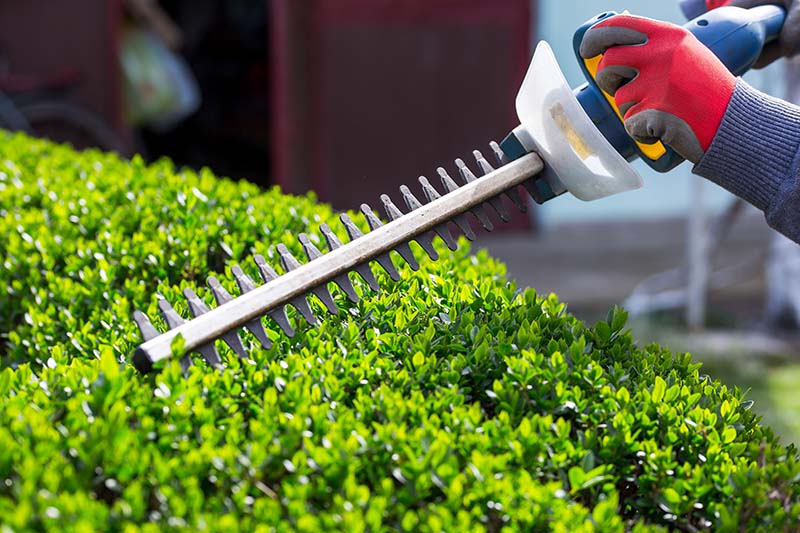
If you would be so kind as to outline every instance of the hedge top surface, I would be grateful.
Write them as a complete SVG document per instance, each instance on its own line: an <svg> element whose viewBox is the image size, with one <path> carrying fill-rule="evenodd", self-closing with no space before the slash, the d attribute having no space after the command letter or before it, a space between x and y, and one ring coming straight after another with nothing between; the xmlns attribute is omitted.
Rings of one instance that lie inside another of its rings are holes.
<svg viewBox="0 0 800 533"><path fill-rule="evenodd" d="M800 518L800 466L795 448L782 446L770 430L761 426L740 394L701 374L689 355L633 345L620 309L591 328L568 314L554 296L542 297L506 282L503 266L483 253L440 251L443 258L411 273L354 306L337 292L341 313L312 330L299 321L297 337L288 339L270 322L273 349L260 350L251 338L253 361L243 362L223 351L229 369L220 373L199 365L184 378L176 361L155 375L139 376L126 359L139 339L130 316L136 306L155 316L157 291L176 302L183 287L197 287L213 272L234 291L229 266L259 253L274 259L272 247L280 241L299 249L290 234L305 231L318 241L317 224L327 222L339 231L331 210L308 197L292 197L215 177L209 172L177 171L167 160L150 165L96 152L81 153L24 136L0 137L0 326L0 517L6 530L47 529L157 531L166 528L221 530L372 530L459 531L512 530L608 531L657 529L792 530Z"/></svg>

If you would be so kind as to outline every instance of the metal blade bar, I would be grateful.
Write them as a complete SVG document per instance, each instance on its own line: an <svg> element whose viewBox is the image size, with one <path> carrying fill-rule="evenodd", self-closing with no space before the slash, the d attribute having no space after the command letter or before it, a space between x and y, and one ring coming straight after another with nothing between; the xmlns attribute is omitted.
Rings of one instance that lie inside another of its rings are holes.
<svg viewBox="0 0 800 533"><path fill-rule="evenodd" d="M228 302L143 343L135 350L133 358L135 365L143 372L150 371L154 363L171 357L171 345L178 335L183 336L183 355L214 341L226 333L264 315L270 311L305 296L316 288L357 267L406 243L415 237L428 231L522 183L542 171L544 165L538 154L530 153L431 202L367 233L355 240L291 271Z"/></svg>

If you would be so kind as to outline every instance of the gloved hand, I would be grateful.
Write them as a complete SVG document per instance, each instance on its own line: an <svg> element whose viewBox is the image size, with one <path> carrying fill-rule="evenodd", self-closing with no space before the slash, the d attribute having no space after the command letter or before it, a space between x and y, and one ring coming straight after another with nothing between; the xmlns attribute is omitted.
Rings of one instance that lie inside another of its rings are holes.
<svg viewBox="0 0 800 533"><path fill-rule="evenodd" d="M754 65L755 68L762 68L783 57L791 57L800 53L800 2L793 0L706 0L706 6L709 10L728 5L743 8L750 8L762 5L780 5L786 10L786 18L779 36L778 40L770 43L765 46L760 56Z"/></svg>
<svg viewBox="0 0 800 533"><path fill-rule="evenodd" d="M646 18L627 15L616 15L598 24L586 32L580 47L580 55L586 59L605 54L598 66L596 80L599 87L613 96L623 116L626 129L635 140L649 145L660 140L687 160L697 163L708 149L718 129L734 90L736 79L713 53L682 27Z"/></svg>

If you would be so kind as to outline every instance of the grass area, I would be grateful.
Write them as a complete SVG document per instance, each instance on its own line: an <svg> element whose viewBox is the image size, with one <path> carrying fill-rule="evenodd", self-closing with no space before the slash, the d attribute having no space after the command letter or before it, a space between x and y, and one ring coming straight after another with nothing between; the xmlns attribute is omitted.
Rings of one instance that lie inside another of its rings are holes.
<svg viewBox="0 0 800 533"><path fill-rule="evenodd" d="M715 358L703 364L703 370L714 379L718 379L729 386L736 386L746 392L745 398L754 401L752 410L761 417L764 424L770 426L787 443L800 444L800 362L790 362L768 361L758 358L740 358L727 362ZM695 360L704 361L702 354L695 354Z"/></svg>

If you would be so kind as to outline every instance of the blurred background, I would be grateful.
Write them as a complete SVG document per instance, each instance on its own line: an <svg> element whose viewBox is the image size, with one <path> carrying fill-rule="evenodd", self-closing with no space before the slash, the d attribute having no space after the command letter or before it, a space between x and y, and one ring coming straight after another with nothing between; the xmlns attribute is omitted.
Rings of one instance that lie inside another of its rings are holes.
<svg viewBox="0 0 800 533"><path fill-rule="evenodd" d="M82 147L95 146L153 160L166 155L180 165L212 168L216 173L299 194L309 191L340 209L356 207L436 169L504 137L516 124L514 98L537 40L549 41L571 86L584 82L572 49L572 33L582 22L604 11L625 10L683 24L677 1L561 0L132 0L31 0L0 2L0 127L25 131ZM634 334L643 342L655 340L679 351L692 351L712 376L749 390L759 413L789 440L800 441L800 397L794 384L800 381L800 247L769 230L761 215L718 187L692 176L686 164L664 176L636 163L647 185L641 190L587 204L566 195L517 217L497 233L482 237L478 244L506 263L511 278L542 293L556 292L575 314L591 322L602 318L611 306L621 303L631 311ZM782 60L767 69L747 74L748 81L768 93L800 102L800 65Z"/></svg>

